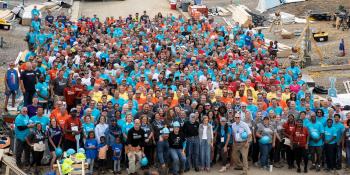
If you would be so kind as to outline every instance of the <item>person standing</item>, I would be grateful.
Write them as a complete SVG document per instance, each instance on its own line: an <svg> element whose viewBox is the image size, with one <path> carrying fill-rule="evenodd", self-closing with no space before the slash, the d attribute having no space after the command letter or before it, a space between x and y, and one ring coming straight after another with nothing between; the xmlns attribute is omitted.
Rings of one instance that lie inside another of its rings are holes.
<svg viewBox="0 0 350 175"><path fill-rule="evenodd" d="M271 126L269 117L265 116L263 120L263 123L259 125L256 133L257 138L259 138L259 142L260 156L260 166L265 169L268 169L269 163L269 155L271 150L275 145L275 132L272 125ZM263 140L263 137L268 137L267 141L265 142L261 141Z"/></svg>
<svg viewBox="0 0 350 175"><path fill-rule="evenodd" d="M169 161L169 144L168 140L170 132L168 128L163 128L160 132L161 136L160 134L159 140L157 143L157 148L156 146L157 153L157 157L160 164L160 173L161 175L165 175L168 174L168 170L167 163L171 163Z"/></svg>
<svg viewBox="0 0 350 175"><path fill-rule="evenodd" d="M77 112L76 108L72 108L70 111L70 116L66 121L64 125L64 139L65 137L64 146L64 150L69 150L67 149L72 148L77 151L79 149L78 146L82 129L82 125L80 120L77 116Z"/></svg>
<svg viewBox="0 0 350 175"><path fill-rule="evenodd" d="M220 170L218 171L221 173L226 171L227 169L228 158L229 146L232 135L232 128L228 126L227 120L225 117L221 117L220 120L220 124L217 128L216 135L216 148L218 153L219 153L222 160L222 166ZM214 161L216 161L216 155L214 155Z"/></svg>
<svg viewBox="0 0 350 175"><path fill-rule="evenodd" d="M184 124L183 128L183 132L185 135L187 143L186 146L186 159L187 159L185 171L189 171L191 166L194 167L196 172L200 171L199 170L199 132L198 134L199 123L196 119L195 114L191 114L190 117L189 121L186 121Z"/></svg>
<svg viewBox="0 0 350 175"><path fill-rule="evenodd" d="M345 129L344 123L342 122L341 121L341 115L339 114L334 114L334 121L333 126L336 130L337 134L336 141L337 145L336 162L336 169L339 170L341 169L342 165L342 151L344 147L343 148L342 144L341 144Z"/></svg>
<svg viewBox="0 0 350 175"><path fill-rule="evenodd" d="M49 150L51 153L52 158L50 164L50 169L53 169L53 165L56 163L57 156L55 151L56 149L61 147L62 140L63 136L63 132L61 128L59 126L56 119L54 118L50 120L50 125L48 129L47 128L47 133L49 144L48 142Z"/></svg>
<svg viewBox="0 0 350 175"><path fill-rule="evenodd" d="M295 121L293 113L288 115L288 120L287 122L283 124L283 133L286 138L284 139L287 140L292 141L291 139L295 129ZM294 168L294 159L295 155L293 150L292 152L291 145L284 145L285 148L287 153L287 158L288 168L290 169Z"/></svg>
<svg viewBox="0 0 350 175"><path fill-rule="evenodd" d="M327 119L327 125L324 129L324 145L326 161L327 166L326 171L328 171L326 172L333 171L335 172L336 168L336 155L337 145L336 141L337 135L337 131L335 127L333 125L333 120L331 119Z"/></svg>
<svg viewBox="0 0 350 175"><path fill-rule="evenodd" d="M213 132L213 127L210 123L209 125L209 117L207 116L203 116L202 120L202 124L199 125L199 130L200 148L200 154L201 168L209 172L210 171L211 155L211 148L213 148L213 137L214 139Z"/></svg>
<svg viewBox="0 0 350 175"><path fill-rule="evenodd" d="M309 170L316 169L316 171L320 171L321 167L321 157L322 153L324 129L323 124L319 123L321 122L316 121L316 115L315 113L311 113L310 119L311 119L307 127L311 137L310 136L309 147L310 152L312 159L311 157L312 162L312 166Z"/></svg>
<svg viewBox="0 0 350 175"><path fill-rule="evenodd" d="M62 70L61 69L58 73L57 79L56 77L52 82L52 83L51 87L50 85L52 98L55 97L55 100L62 100L64 95L64 89L66 88L68 81L68 80L63 77L64 75L64 71Z"/></svg>
<svg viewBox="0 0 350 175"><path fill-rule="evenodd" d="M342 145L344 149L345 147L346 155L346 167L345 171L348 172L349 172L350 168L350 120L349 118L346 122L347 127L344 132L342 140Z"/></svg>
<svg viewBox="0 0 350 175"><path fill-rule="evenodd" d="M41 161L43 157L45 149L45 143L44 143L47 137L44 131L40 122L37 122L33 130L26 140L27 144L32 148L32 156L33 160L32 161L31 166L34 166L34 174L40 174L38 167L39 166L41 165Z"/></svg>
<svg viewBox="0 0 350 175"><path fill-rule="evenodd" d="M27 114L27 107L24 107L21 109L21 113L16 117L15 122L15 128L16 148L16 165L21 168L23 165L21 160L22 158L22 154L24 151L24 159L26 163L26 165L29 165L30 159L30 148L26 141L27 137L29 136L30 132L29 128L35 127L34 126L34 124L30 124L29 121L29 117Z"/></svg>
<svg viewBox="0 0 350 175"><path fill-rule="evenodd" d="M168 139L170 149L169 151L172 162L172 174L175 175L183 174L183 171L185 167L186 157L185 153L186 143L186 139L180 130L180 123L177 121L176 120L173 124L173 131L169 134L169 138Z"/></svg>
<svg viewBox="0 0 350 175"><path fill-rule="evenodd" d="M141 121L138 119L137 118L134 122L134 127L129 130L127 134L127 148L126 152L128 157L129 163L129 165L128 174L135 175L137 170L139 168L138 164L139 165L136 161L137 160L141 160L141 159L144 155L144 151L143 153L144 147L145 137L145 133L141 127Z"/></svg>
<svg viewBox="0 0 350 175"><path fill-rule="evenodd" d="M248 173L248 158L249 144L251 140L251 136L252 134L248 124L242 121L241 122L240 114L236 114L234 118L235 122L232 125L233 141L234 141L232 154L232 158L235 163L238 166L234 169L242 169L243 166L243 171L242 175L247 175ZM240 159L240 154L243 160L243 164Z"/></svg>
<svg viewBox="0 0 350 175"><path fill-rule="evenodd" d="M18 72L15 68L14 70L15 65L12 61L9 66L10 66L5 75L5 92L6 98L5 96L4 110L7 111L8 101L11 95L12 102L11 105L12 109L13 107L14 109L15 105L16 94L19 88L19 79Z"/></svg>
<svg viewBox="0 0 350 175"><path fill-rule="evenodd" d="M300 173L301 173L301 169L300 167L301 161L303 158L304 164L304 173L307 173L308 171L307 165L308 163L308 151L309 133L306 127L303 126L303 121L302 119L298 119L296 123L296 126L291 133L290 137L291 141L291 149L295 158L297 166L297 172Z"/></svg>
<svg viewBox="0 0 350 175"><path fill-rule="evenodd" d="M36 91L35 87L36 81L37 83L36 75L32 68L32 64L29 62L27 62L26 65L26 71L25 69L22 73L21 71L20 81L20 85L22 92L24 95L24 102L23 106L27 106L31 104L32 104L32 100L34 95Z"/></svg>

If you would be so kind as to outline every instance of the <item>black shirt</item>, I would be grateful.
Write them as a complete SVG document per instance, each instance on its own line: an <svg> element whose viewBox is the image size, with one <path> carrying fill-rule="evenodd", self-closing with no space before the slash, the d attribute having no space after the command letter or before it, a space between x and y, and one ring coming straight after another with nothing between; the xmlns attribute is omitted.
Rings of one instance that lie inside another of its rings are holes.
<svg viewBox="0 0 350 175"><path fill-rule="evenodd" d="M142 147L144 144L145 136L144 138L145 133L143 129L140 128L139 130L135 130L134 126L133 128L131 128L128 132L127 139L127 143L133 147L137 147L138 146Z"/></svg>
<svg viewBox="0 0 350 175"><path fill-rule="evenodd" d="M67 79L64 78L60 80L58 77L53 81L53 86L54 94L59 96L63 96L64 94L64 89L67 85Z"/></svg>
<svg viewBox="0 0 350 175"><path fill-rule="evenodd" d="M197 121L193 123L192 123L189 121L188 121L184 123L183 130L185 134L186 138L191 137L198 136L199 134L198 129L199 131L199 123Z"/></svg>
<svg viewBox="0 0 350 175"><path fill-rule="evenodd" d="M21 77L20 78L23 82L24 87L26 91L35 91L35 85L37 80L36 77L36 73L34 71L30 71L26 70L21 73Z"/></svg>
<svg viewBox="0 0 350 175"><path fill-rule="evenodd" d="M183 149L183 144L186 140L183 134L180 132L177 134L176 134L173 132L172 131L169 135L168 142L169 142L169 146L170 148L179 149Z"/></svg>
<svg viewBox="0 0 350 175"><path fill-rule="evenodd" d="M47 15L45 18L45 19L48 23L52 24L54 20L54 16L50 15Z"/></svg>

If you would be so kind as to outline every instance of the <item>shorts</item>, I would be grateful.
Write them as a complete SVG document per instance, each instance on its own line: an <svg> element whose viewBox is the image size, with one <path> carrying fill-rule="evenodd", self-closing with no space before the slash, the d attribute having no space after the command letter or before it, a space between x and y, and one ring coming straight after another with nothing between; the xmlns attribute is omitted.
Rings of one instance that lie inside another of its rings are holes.
<svg viewBox="0 0 350 175"><path fill-rule="evenodd" d="M8 97L12 95L15 96L16 94L16 90L7 90L6 92L5 90L5 95Z"/></svg>

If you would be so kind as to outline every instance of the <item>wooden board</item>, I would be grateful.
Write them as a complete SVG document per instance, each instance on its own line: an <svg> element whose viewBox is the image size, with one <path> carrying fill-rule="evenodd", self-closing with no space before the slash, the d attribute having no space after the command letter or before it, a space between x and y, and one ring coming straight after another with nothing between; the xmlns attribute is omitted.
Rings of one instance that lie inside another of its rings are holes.
<svg viewBox="0 0 350 175"><path fill-rule="evenodd" d="M253 24L252 20L252 16L246 11L246 7L242 6L229 5L227 8L232 14L232 18L235 22L239 22L243 27L248 27Z"/></svg>
<svg viewBox="0 0 350 175"><path fill-rule="evenodd" d="M349 70L350 68L350 64L345 64L347 65L333 65L321 67L317 67L309 69L309 71L314 72L326 71L339 70Z"/></svg>
<svg viewBox="0 0 350 175"><path fill-rule="evenodd" d="M37 9L41 11L41 13L45 10L50 9L58 5L54 2L44 2L46 3L38 4L32 4L24 8L24 10L22 20L22 25L28 26L31 25L31 21L32 17L31 12L34 8L34 6L37 6Z"/></svg>

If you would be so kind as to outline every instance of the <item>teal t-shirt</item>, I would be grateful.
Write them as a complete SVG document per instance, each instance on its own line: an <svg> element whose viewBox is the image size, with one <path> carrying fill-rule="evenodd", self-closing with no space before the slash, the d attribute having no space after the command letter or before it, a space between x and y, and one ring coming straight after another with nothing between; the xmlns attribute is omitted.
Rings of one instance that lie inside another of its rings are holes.
<svg viewBox="0 0 350 175"><path fill-rule="evenodd" d="M324 130L325 140L325 141L329 141L333 139L332 138L337 136L337 132L335 127L331 126L331 127L326 126ZM329 144L334 144L336 143L336 139L334 139L334 140L328 143Z"/></svg>
<svg viewBox="0 0 350 175"><path fill-rule="evenodd" d="M30 122L32 123L36 123L40 122L42 126L42 130L45 131L46 131L47 127L48 125L49 127L50 121L49 117L45 116L42 116L40 117L36 115L34 116L31 118L30 117Z"/></svg>
<svg viewBox="0 0 350 175"><path fill-rule="evenodd" d="M20 114L16 117L15 122L15 135L16 139L18 139L22 141L26 141L25 140L30 133L30 132L29 128L27 128L23 130L20 130L16 127L21 126L27 126L29 123L29 116L27 115L23 116L25 115Z"/></svg>
<svg viewBox="0 0 350 175"><path fill-rule="evenodd" d="M315 121L317 122L313 123L312 122L308 123L307 127L310 134L313 132L316 132L320 134L324 134L324 129L323 125L319 122ZM310 137L309 144L311 146L322 146L323 144L323 140L321 139L318 141L317 142L315 141L311 138Z"/></svg>

